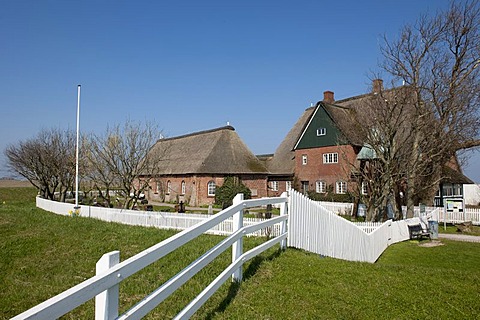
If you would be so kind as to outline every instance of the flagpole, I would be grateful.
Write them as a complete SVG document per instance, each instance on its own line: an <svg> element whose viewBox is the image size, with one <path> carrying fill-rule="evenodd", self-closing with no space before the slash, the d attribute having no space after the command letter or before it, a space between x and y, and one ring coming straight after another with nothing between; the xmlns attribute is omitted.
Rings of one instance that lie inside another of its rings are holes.
<svg viewBox="0 0 480 320"><path fill-rule="evenodd" d="M77 210L80 208L78 204L78 200L79 178L78 174L79 168L79 128L80 120L79 122L80 110L80 95L81 85L77 85L77 109L76 130L76 166L75 187L75 205L74 209Z"/></svg>

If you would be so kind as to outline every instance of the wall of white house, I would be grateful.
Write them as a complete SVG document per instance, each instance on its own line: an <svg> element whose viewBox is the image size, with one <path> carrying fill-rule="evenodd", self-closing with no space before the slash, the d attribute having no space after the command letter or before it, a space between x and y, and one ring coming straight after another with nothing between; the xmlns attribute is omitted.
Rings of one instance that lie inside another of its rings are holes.
<svg viewBox="0 0 480 320"><path fill-rule="evenodd" d="M466 184L462 187L464 187L464 197L465 205L479 205L480 201L480 184Z"/></svg>

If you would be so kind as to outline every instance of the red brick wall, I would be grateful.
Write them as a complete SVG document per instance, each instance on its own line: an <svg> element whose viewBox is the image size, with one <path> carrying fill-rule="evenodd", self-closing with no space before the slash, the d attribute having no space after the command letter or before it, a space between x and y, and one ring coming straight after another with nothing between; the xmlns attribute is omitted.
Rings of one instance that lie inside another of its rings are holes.
<svg viewBox="0 0 480 320"><path fill-rule="evenodd" d="M147 194L147 198L151 201L164 202L176 202L182 201L189 204L191 206L199 206L213 204L215 200L215 196L208 196L208 183L213 180L217 187L223 185L224 180L224 176L200 176L175 176L158 178L150 183L151 188ZM242 181L248 188L257 190L257 196L251 198L261 197L265 197L266 195L267 176L246 175L240 177ZM182 181L185 181L185 194L181 194L181 185ZM171 189L167 192L166 188L168 180L170 181ZM157 192L157 183L160 183L162 189Z"/></svg>
<svg viewBox="0 0 480 320"><path fill-rule="evenodd" d="M335 193L335 183L341 180L347 182L347 187L350 191L354 185L351 182L350 176L352 169L352 164L357 165L356 160L356 155L352 146L348 145L341 146L333 146L318 148L305 149L295 150L295 174L300 188L301 184L301 181L309 181L309 191L315 191L315 184L317 180L325 181L329 185L333 185ZM323 164L323 153L338 153L338 163ZM307 161L306 165L303 165L303 155L307 155Z"/></svg>

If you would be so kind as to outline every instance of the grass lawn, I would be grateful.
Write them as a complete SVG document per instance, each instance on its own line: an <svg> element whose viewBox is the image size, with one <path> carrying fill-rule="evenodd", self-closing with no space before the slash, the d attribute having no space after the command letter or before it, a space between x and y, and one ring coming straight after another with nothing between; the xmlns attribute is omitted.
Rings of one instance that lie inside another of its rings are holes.
<svg viewBox="0 0 480 320"><path fill-rule="evenodd" d="M418 241L409 241L390 246L375 264L349 262L328 258L290 248L284 253L272 249L244 266L244 282L239 286L226 284L195 314L194 319L419 319L474 319L480 316L480 244L441 240L444 245L435 247L420 247ZM58 216L36 208L34 202L35 190L28 188L0 188L0 319L7 319L94 275L96 261L106 252L120 249L121 261L176 233L159 229L127 226L85 218ZM185 246L123 282L120 287L120 311L125 311L208 249L223 238L214 236L202 236L193 243ZM230 252L226 252L152 312L147 318L152 319L172 318L230 263ZM63 317L67 319L93 319L93 300ZM265 239L246 239L245 247L250 248Z"/></svg>

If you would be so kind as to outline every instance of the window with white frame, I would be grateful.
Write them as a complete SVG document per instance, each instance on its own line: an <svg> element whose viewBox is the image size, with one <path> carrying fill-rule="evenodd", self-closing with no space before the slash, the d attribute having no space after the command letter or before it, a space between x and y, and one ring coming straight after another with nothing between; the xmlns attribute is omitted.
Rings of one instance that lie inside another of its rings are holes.
<svg viewBox="0 0 480 320"><path fill-rule="evenodd" d="M271 187L272 191L278 191L279 187L279 182L277 181L271 181Z"/></svg>
<svg viewBox="0 0 480 320"><path fill-rule="evenodd" d="M171 182L169 179L167 182L167 191L166 189L167 193L168 195L171 191Z"/></svg>
<svg viewBox="0 0 480 320"><path fill-rule="evenodd" d="M306 165L308 161L308 158L306 154L305 154L303 155L302 156L302 165Z"/></svg>
<svg viewBox="0 0 480 320"><path fill-rule="evenodd" d="M361 188L361 194L363 195L367 195L368 193L368 182L366 181L362 181Z"/></svg>
<svg viewBox="0 0 480 320"><path fill-rule="evenodd" d="M290 181L286 181L285 187L286 185L286 190L288 190L292 188L292 182Z"/></svg>
<svg viewBox="0 0 480 320"><path fill-rule="evenodd" d="M157 194L161 192L161 183L162 182L158 181L157 180L156 185L155 193L157 193Z"/></svg>
<svg viewBox="0 0 480 320"><path fill-rule="evenodd" d="M317 136L325 136L326 134L326 128L318 128L317 131Z"/></svg>
<svg viewBox="0 0 480 320"><path fill-rule="evenodd" d="M181 184L181 193L183 196L186 192L186 185L185 181L182 181Z"/></svg>
<svg viewBox="0 0 480 320"><path fill-rule="evenodd" d="M336 184L336 193L339 194L346 194L347 190L347 183L344 181L337 181Z"/></svg>
<svg viewBox="0 0 480 320"><path fill-rule="evenodd" d="M208 196L215 196L215 192L216 186L214 181L209 181L208 184Z"/></svg>
<svg viewBox="0 0 480 320"><path fill-rule="evenodd" d="M323 154L323 163L325 164L338 163L338 153L327 153Z"/></svg>
<svg viewBox="0 0 480 320"><path fill-rule="evenodd" d="M316 181L316 192L319 193L326 193L326 182L324 181Z"/></svg>

